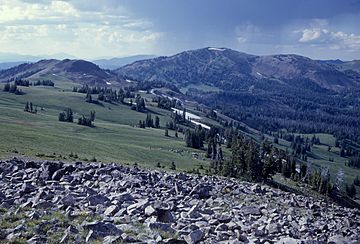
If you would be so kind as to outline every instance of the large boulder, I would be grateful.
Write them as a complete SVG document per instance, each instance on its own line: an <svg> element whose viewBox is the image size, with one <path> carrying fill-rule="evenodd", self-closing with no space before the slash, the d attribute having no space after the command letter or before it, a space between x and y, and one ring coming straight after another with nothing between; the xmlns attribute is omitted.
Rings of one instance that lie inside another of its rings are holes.
<svg viewBox="0 0 360 244"><path fill-rule="evenodd" d="M95 221L93 222L87 222L82 224L82 226L84 229L89 231L88 238L89 239L93 239L102 238L108 236L120 236L123 232L119 229L113 224L100 221L99 222ZM89 235L90 233L90 237Z"/></svg>

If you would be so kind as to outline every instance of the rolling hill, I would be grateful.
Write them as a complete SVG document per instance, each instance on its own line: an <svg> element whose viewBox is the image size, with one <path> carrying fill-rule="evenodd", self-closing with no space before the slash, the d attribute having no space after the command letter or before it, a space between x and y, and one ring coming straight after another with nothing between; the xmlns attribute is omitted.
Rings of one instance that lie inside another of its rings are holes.
<svg viewBox="0 0 360 244"><path fill-rule="evenodd" d="M25 63L9 69L0 71L0 81L5 82L9 80L13 80L17 78L33 80L44 79L58 80L61 79L67 81L71 81L77 83L96 84L100 84L105 85L111 83L116 83L118 79L115 74L104 70L100 68L96 65L90 62L82 60L71 60L67 59L61 60L51 59L49 60L42 60L35 63Z"/></svg>
<svg viewBox="0 0 360 244"><path fill-rule="evenodd" d="M146 60L138 61L115 70L118 75L130 77L136 80L143 81L161 81L174 83L180 86L184 86L195 83L203 83L223 89L246 89L264 82L278 84L285 86L295 86L306 89L314 87L328 90L337 91L360 86L360 82L330 64L297 55L282 55L260 56L251 55L224 48L204 48L202 49L187 51L168 57L162 57ZM298 83L299 79L307 82Z"/></svg>
<svg viewBox="0 0 360 244"><path fill-rule="evenodd" d="M156 57L153 55L136 55L134 56L124 57L118 58L102 59L98 59L93 61L91 61L100 67L104 69L106 69L113 70L128 64L130 64L136 61L154 58Z"/></svg>
<svg viewBox="0 0 360 244"><path fill-rule="evenodd" d="M357 129L360 125L360 102L359 98L360 88L360 74L353 70L343 70L331 63L320 61L297 55L284 55L256 56L224 48L204 48L196 50L187 51L168 57L161 57L136 62L120 68L114 71L120 76L139 81L144 84L155 84L163 82L175 85L188 97L224 113L229 116L263 132L274 132L284 129L291 132L316 133L330 133L339 138L349 138L360 142L360 133Z"/></svg>

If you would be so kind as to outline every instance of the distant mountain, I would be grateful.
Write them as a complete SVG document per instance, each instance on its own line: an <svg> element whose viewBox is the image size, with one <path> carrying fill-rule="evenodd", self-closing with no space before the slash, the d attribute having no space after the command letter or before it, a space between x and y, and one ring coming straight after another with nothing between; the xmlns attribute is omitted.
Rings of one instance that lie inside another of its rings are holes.
<svg viewBox="0 0 360 244"><path fill-rule="evenodd" d="M344 71L349 70L355 71L356 72L360 74L360 60L352 60L354 61L343 62L343 63L338 65L339 68Z"/></svg>
<svg viewBox="0 0 360 244"><path fill-rule="evenodd" d="M154 58L157 56L153 55L136 55L134 56L124 57L120 58L102 59L100 59L92 61L92 62L96 64L100 67L104 69L106 69L113 70L121 67L125 65L130 64L136 61Z"/></svg>
<svg viewBox="0 0 360 244"><path fill-rule="evenodd" d="M335 65L339 65L344 63L346 61L339 60L341 59L338 59L334 60L317 60L323 63Z"/></svg>
<svg viewBox="0 0 360 244"><path fill-rule="evenodd" d="M61 53L50 55L40 55L36 56L30 55L25 55L14 53L10 53L0 52L0 62L8 63L11 62L36 62L43 59L67 59L65 58L72 59L76 59L76 57L65 53Z"/></svg>
<svg viewBox="0 0 360 244"><path fill-rule="evenodd" d="M8 69L19 65L25 63L27 63L27 61L20 61L18 62L8 62L0 63L0 70Z"/></svg>
<svg viewBox="0 0 360 244"><path fill-rule="evenodd" d="M25 63L9 69L0 71L0 81L5 82L3 81L12 80L18 78L33 80L42 79L61 80L72 81L77 83L90 84L101 84L105 85L110 83L114 83L118 80L115 74L104 70L97 66L97 65L87 61L81 60L73 60L67 59L61 60L52 59L48 60L42 60L38 62L34 63Z"/></svg>
<svg viewBox="0 0 360 244"><path fill-rule="evenodd" d="M347 138L360 142L360 99L360 74L354 71L357 67L358 62L343 63L339 62L324 62L293 54L261 56L252 55L225 48L204 48L202 49L186 51L169 57L161 57L136 62L122 67L114 71L121 77L138 81L140 86L149 89L168 84L175 85L177 89L172 88L171 96L179 92L179 87L186 95L186 99L193 100L210 107L263 132L276 131L285 129L289 132L300 133L332 133L338 138ZM346 70L347 66L354 70Z"/></svg>
<svg viewBox="0 0 360 244"><path fill-rule="evenodd" d="M185 86L191 84L202 83L224 89L245 89L263 82L283 84L284 85L302 87L308 89L311 87L336 91L353 87L359 85L359 81L348 75L330 64L297 55L281 55L257 56L244 53L225 48L204 48L202 49L187 51L168 57L160 57L146 60L138 61L120 68L114 71L120 76L124 76L141 81L155 81L170 82L179 86Z"/></svg>

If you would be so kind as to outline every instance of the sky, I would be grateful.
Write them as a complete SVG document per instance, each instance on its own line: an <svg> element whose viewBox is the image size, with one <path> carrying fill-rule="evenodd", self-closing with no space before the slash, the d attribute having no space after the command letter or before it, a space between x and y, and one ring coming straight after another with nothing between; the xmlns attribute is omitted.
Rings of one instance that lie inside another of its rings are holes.
<svg viewBox="0 0 360 244"><path fill-rule="evenodd" d="M103 57L121 57L141 54L172 55L182 51L207 47L225 47L252 54L263 55L290 53L302 55L317 59L338 59L347 60L360 59L360 0L201 0L70 0L66 1L34 0L0 0L0 52L34 55L45 55L64 53L84 59L93 59Z"/></svg>

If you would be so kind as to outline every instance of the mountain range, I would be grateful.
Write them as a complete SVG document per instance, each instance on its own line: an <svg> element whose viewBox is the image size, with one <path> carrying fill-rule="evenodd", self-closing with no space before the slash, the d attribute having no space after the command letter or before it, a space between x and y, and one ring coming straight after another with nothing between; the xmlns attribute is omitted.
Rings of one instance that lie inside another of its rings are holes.
<svg viewBox="0 0 360 244"><path fill-rule="evenodd" d="M122 67L114 71L118 76L137 81L142 84L155 87L162 83L174 85L178 88L173 90L173 95L179 92L179 88L186 96L186 100L194 100L241 122L266 133L270 133L284 129L288 132L299 133L329 133L334 135L338 138L345 138L360 142L360 98L360 74L358 70L358 61L345 62L321 61L293 54L283 55L256 56L224 48L209 48L187 51L168 57L161 57L136 62Z"/></svg>
<svg viewBox="0 0 360 244"><path fill-rule="evenodd" d="M103 59L99 59L92 61L92 62L96 64L100 67L104 69L106 69L113 70L128 64L130 64L136 61L154 58L157 57L154 55L135 55L133 56L117 58Z"/></svg>
<svg viewBox="0 0 360 244"><path fill-rule="evenodd" d="M168 57L160 57L146 60L138 61L120 68L114 71L120 76L125 76L140 81L154 81L169 82L181 86L185 86L192 83L201 83L223 89L244 89L259 85L264 82L287 86L298 86L302 85L306 88L310 87L315 88L337 91L360 86L359 63L359 61L345 62L336 63L313 60L309 58L297 55L281 55L259 56L251 55L224 48L204 48L202 49L187 51ZM300 78L303 82L299 83Z"/></svg>
<svg viewBox="0 0 360 244"><path fill-rule="evenodd" d="M137 81L131 85L137 85L139 89L158 88L164 86L172 90L171 96L177 96L203 104L213 109L221 111L226 115L261 131L276 131L284 128L291 132L303 132L312 133L323 132L333 134L340 138L347 138L360 142L360 84L359 61L355 60L347 62L333 60L327 61L320 61L297 55L289 54L262 56L248 54L225 48L208 47L201 49L187 51L168 57L158 57L133 62L112 71L103 69L93 63L82 60L44 60L34 63L23 64L0 72L0 83L19 78L34 80L41 79L49 79L59 81L71 81L76 83L94 85L115 85L125 80Z"/></svg>

